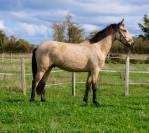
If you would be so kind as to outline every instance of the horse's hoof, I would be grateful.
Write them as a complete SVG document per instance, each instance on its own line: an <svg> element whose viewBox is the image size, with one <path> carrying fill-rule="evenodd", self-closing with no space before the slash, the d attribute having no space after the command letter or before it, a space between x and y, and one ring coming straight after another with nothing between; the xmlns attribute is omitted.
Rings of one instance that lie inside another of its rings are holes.
<svg viewBox="0 0 149 133"><path fill-rule="evenodd" d="M46 102L46 99L41 99L41 102Z"/></svg>
<svg viewBox="0 0 149 133"><path fill-rule="evenodd" d="M83 105L81 106L87 106L88 104L88 99L87 98L83 98Z"/></svg>
<svg viewBox="0 0 149 133"><path fill-rule="evenodd" d="M93 101L93 103L96 107L100 107L100 105L97 101Z"/></svg>
<svg viewBox="0 0 149 133"><path fill-rule="evenodd" d="M87 106L88 104L88 102L84 102L84 100L82 106Z"/></svg>
<svg viewBox="0 0 149 133"><path fill-rule="evenodd" d="M30 101L30 102L34 102L36 100L31 98Z"/></svg>
<svg viewBox="0 0 149 133"><path fill-rule="evenodd" d="M88 101L88 100L85 96L83 99L83 102L87 103Z"/></svg>

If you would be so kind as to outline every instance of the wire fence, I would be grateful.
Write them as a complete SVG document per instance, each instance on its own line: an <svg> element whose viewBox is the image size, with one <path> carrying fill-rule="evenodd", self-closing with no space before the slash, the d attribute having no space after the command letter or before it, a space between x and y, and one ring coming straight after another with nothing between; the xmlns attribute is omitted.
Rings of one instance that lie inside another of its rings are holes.
<svg viewBox="0 0 149 133"><path fill-rule="evenodd" d="M1 54L0 57L0 76L1 88L20 89L21 89L24 95L26 94L26 88L30 88L32 79L31 68L31 54ZM121 85L125 86L124 89L125 95L129 95L129 85L149 85L149 69L148 64L144 65L132 64L130 64L130 60L128 56L126 59L126 64L111 64L106 66L101 72L102 73L99 80L100 84L106 84ZM83 73L79 74L80 73L72 73L61 70L57 68L54 68L51 73L47 86L61 86L68 83L72 85L72 95L75 96L75 88L76 84L84 84L86 80L87 75ZM113 78L109 78L110 75ZM137 68L134 67L137 66Z"/></svg>

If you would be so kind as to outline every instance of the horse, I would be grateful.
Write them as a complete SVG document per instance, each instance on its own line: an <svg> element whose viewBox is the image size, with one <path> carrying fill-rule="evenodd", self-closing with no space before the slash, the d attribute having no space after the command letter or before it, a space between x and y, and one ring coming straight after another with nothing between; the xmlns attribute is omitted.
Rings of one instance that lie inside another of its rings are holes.
<svg viewBox="0 0 149 133"><path fill-rule="evenodd" d="M33 50L32 59L32 71L33 75L32 86L31 97L30 101L34 101L35 99L35 89L37 93L41 95L41 101L45 101L45 90L44 88L49 74L53 67L57 67L64 70L71 72L88 72L88 76L87 76L85 93L83 99L83 101L86 105L88 102L88 94L91 87L92 87L93 94L93 98L92 100L94 105L98 106L100 105L97 100L96 93L97 89L96 84L98 76L100 71L103 67L104 66L106 57L111 47L113 42L116 40L118 40L123 44L130 48L131 47L133 46L134 42L132 37L126 28L124 24L124 19L123 19L118 23L112 24L108 26L102 30L98 32L92 37L78 44L67 43L54 41L46 41Z"/></svg>

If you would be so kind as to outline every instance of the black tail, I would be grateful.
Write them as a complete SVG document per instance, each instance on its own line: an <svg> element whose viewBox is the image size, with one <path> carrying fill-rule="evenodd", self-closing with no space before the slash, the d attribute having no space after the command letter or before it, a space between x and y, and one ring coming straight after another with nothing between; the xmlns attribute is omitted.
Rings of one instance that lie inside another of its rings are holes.
<svg viewBox="0 0 149 133"><path fill-rule="evenodd" d="M32 72L33 78L33 82L34 84L34 80L37 73L37 63L35 55L37 48L35 48L32 53ZM36 88L36 90L37 94L41 94L40 85L39 87L40 84L40 82Z"/></svg>
<svg viewBox="0 0 149 133"><path fill-rule="evenodd" d="M38 48L35 48L32 53L32 71L33 79L34 81L37 71L37 64L36 60L35 53L37 49Z"/></svg>

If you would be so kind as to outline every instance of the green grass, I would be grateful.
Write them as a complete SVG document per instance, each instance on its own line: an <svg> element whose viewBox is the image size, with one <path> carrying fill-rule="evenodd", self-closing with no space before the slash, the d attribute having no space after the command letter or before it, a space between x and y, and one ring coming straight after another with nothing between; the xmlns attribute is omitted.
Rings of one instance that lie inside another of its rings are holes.
<svg viewBox="0 0 149 133"><path fill-rule="evenodd" d="M76 96L74 97L71 96L71 87L68 83L68 86L56 87L52 88L46 87L46 94L47 102L43 103L40 102L40 98L38 95L36 98L36 102L31 103L29 102L30 94L29 88L27 92L27 96L22 96L20 90L13 88L14 89L8 88L1 88L0 99L0 132L40 132L38 133L45 132L116 132L125 133L132 132L145 133L149 132L149 101L148 103L149 95L149 90L148 86L136 87L138 86L131 86L131 96L125 97L123 95L123 86L101 85L98 89L98 100L101 105L98 109L92 103L92 97L90 93L88 106L83 106L82 102L82 98L84 93L84 85L77 85L76 90Z"/></svg>
<svg viewBox="0 0 149 133"><path fill-rule="evenodd" d="M40 133L59 132L74 133L78 132L85 133L95 132L132 133L149 133L149 85L130 85L130 95L126 97L124 95L124 72L113 73L109 73L101 72L98 81L98 85L97 98L101 106L97 109L92 103L92 92L90 92L88 106L83 106L82 97L83 99L85 85L81 83L76 83L76 95L74 98L71 94L71 73L67 72L51 73L46 88L46 97L47 101L44 103L40 103L40 97L36 95L36 101L32 103L29 102L30 97L31 75L26 76L27 88L27 95L23 96L20 89L20 79L19 70L20 72L19 60L15 61L13 59L12 65L10 65L9 61L4 61L0 66L0 72L15 72L19 73L15 76L8 77L6 76L0 77L0 133L6 132L15 133L25 133L33 132ZM148 74L136 74L130 73L130 78L132 81L137 82L141 80L146 81L148 80ZM132 69L141 70L148 70L148 64L131 64ZM124 64L107 64L106 67L108 69L124 69ZM87 74L86 73L76 74L77 82L85 82ZM31 74L31 65L30 60L26 60L26 72ZM56 83L64 83L59 86L50 86ZM111 85L113 83L120 83L120 85ZM111 84L106 84L110 82Z"/></svg>

